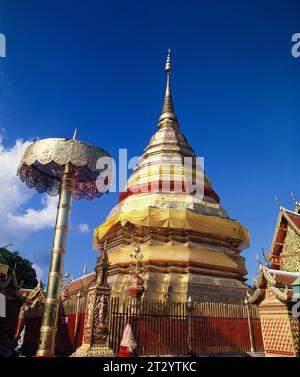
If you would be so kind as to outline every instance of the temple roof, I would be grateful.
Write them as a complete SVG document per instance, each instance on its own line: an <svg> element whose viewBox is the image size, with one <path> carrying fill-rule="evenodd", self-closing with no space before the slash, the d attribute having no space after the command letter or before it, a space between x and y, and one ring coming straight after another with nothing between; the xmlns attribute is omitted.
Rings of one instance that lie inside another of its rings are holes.
<svg viewBox="0 0 300 377"><path fill-rule="evenodd" d="M284 209L283 215L287 218L288 221L295 230L300 233L300 214Z"/></svg>
<svg viewBox="0 0 300 377"><path fill-rule="evenodd" d="M268 263L268 267L278 270L282 270L294 272L300 271L300 214L295 211L291 211L284 208L280 207L277 223L276 225L272 242L268 256L265 256Z"/></svg>
<svg viewBox="0 0 300 377"><path fill-rule="evenodd" d="M254 279L256 289L253 295L250 299L250 302L257 302L263 298L267 289L270 289L278 299L285 301L289 299L293 296L293 287L299 279L300 275L300 205L296 201L296 206L294 211L289 210L281 206L277 200L279 207L279 213L272 242L268 255L263 251L264 257L269 266L266 267L257 259L259 263L258 279Z"/></svg>
<svg viewBox="0 0 300 377"><path fill-rule="evenodd" d="M25 308L31 308L35 307L35 306L45 302L46 298L46 292L42 287L40 282L39 280L37 286L33 289L31 289L29 293L25 293L26 296L26 300L25 305L24 303Z"/></svg>
<svg viewBox="0 0 300 377"><path fill-rule="evenodd" d="M271 290L278 299L282 301L286 301L292 298L293 294L292 286L300 276L300 272L294 273L284 271L280 271L268 268L260 264L259 268L258 277L257 279L253 279L255 283L255 290L252 296L247 297L250 303L254 303L261 300L264 296L267 288Z"/></svg>
<svg viewBox="0 0 300 377"><path fill-rule="evenodd" d="M71 281L64 289L62 293L62 300L76 298L76 294L79 292L86 292L95 280L95 276L96 276L95 272L94 272L87 274L80 277L76 279Z"/></svg>

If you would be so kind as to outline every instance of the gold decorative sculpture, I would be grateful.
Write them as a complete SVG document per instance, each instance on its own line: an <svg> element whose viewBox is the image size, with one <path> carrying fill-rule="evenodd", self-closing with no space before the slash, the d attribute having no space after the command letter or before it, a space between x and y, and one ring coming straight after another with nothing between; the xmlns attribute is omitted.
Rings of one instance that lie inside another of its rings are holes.
<svg viewBox="0 0 300 377"><path fill-rule="evenodd" d="M36 356L54 356L55 338L57 327L57 322L61 289L63 265L65 253L71 204L71 200L84 198L91 200L104 194L97 181L100 171L97 167L98 158L110 157L107 152L95 146L76 140L76 129L72 139L60 138L52 138L40 140L30 145L26 150L20 163L17 173L22 181L30 188L34 188L40 193L46 192L50 196L59 195L59 200L54 235L51 257L51 263L48 277L47 294L43 315L39 348Z"/></svg>
<svg viewBox="0 0 300 377"><path fill-rule="evenodd" d="M113 352L109 347L109 329L110 297L111 291L107 282L107 278L109 263L107 252L105 244L100 256L98 258L95 270L96 274L96 282L89 288L87 296L87 301L84 324L84 328L82 344L72 356L79 357L109 357L114 356Z"/></svg>

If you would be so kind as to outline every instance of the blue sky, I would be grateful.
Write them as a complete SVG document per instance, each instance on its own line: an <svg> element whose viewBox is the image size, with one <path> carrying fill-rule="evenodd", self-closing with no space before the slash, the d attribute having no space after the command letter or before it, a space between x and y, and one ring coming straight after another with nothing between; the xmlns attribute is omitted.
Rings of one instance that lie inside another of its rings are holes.
<svg viewBox="0 0 300 377"><path fill-rule="evenodd" d="M206 172L230 217L238 220L250 230L251 247L244 252L250 278L256 274L255 254L263 247L269 249L278 212L274 199L276 194L284 206L292 209L291 190L300 198L298 156L300 135L299 126L300 60L291 56L291 36L300 30L299 18L300 6L299 1L150 1L76 1L0 0L0 32L5 34L7 42L7 58L0 58L0 126L3 136L1 152L9 152L19 137L25 141L37 138L73 136L74 127L78 127L78 138L97 145L108 151L117 159L119 148L127 148L129 157L140 155L155 130L161 108L165 84L164 65L167 48L171 47L173 65L172 86L174 103L181 129L198 156L204 156ZM81 274L84 262L88 262L88 271L93 271L96 255L92 248L92 232L80 232L77 224L87 224L91 230L102 222L117 200L117 194L109 194L91 202L83 201L73 202L72 223L64 269L77 277ZM53 232L48 223L38 229L17 230L20 222L15 225L15 236L12 231L0 235L0 243L14 242L12 249L16 249L39 265L46 276ZM21 192L27 199L17 201L8 189L2 197L3 209L8 202L15 203L2 212L1 222L6 222L6 215L10 211L11 218L22 217L28 208L40 212L42 196ZM6 179L2 174L3 186Z"/></svg>

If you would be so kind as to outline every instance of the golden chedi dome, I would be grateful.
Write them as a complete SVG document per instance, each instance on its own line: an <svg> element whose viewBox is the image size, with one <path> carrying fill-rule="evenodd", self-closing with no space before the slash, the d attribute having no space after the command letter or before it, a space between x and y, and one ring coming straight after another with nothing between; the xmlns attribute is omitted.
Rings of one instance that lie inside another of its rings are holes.
<svg viewBox="0 0 300 377"><path fill-rule="evenodd" d="M113 295L125 299L130 282L129 269L131 261L130 255L134 247L139 245L143 253L145 290L144 297L162 300L173 300L182 301L191 296L194 300L203 301L243 302L246 288L244 276L247 272L245 267L244 258L240 256L240 252L250 245L248 231L238 222L229 218L225 210L221 207L219 197L212 188L209 179L205 176L203 167L180 130L172 99L170 85L171 64L169 50L165 70L167 77L166 91L162 111L158 124L158 128L145 149L119 198L119 202L111 211L105 222L94 230L94 245L102 250L105 240L110 260L109 280Z"/></svg>

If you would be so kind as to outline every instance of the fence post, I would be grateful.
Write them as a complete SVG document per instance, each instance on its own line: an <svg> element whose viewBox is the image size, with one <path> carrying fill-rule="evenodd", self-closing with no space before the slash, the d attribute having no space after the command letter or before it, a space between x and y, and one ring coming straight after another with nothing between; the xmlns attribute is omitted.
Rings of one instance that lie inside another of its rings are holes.
<svg viewBox="0 0 300 377"><path fill-rule="evenodd" d="M192 323L192 316L194 308L194 304L191 298L189 295L187 303L188 322L188 353L191 357L194 353L193 352L193 346L192 341L193 343L192 330L193 332Z"/></svg>
<svg viewBox="0 0 300 377"><path fill-rule="evenodd" d="M250 340L251 352L255 352L255 350L253 338L253 332L251 320L249 305L249 302L246 296L245 301L246 307L249 331Z"/></svg>
<svg viewBox="0 0 300 377"><path fill-rule="evenodd" d="M75 352L77 347L77 341L78 327L78 323L79 313L80 305L81 291L79 290L77 294L76 312L75 316L75 320L73 336L73 352Z"/></svg>

